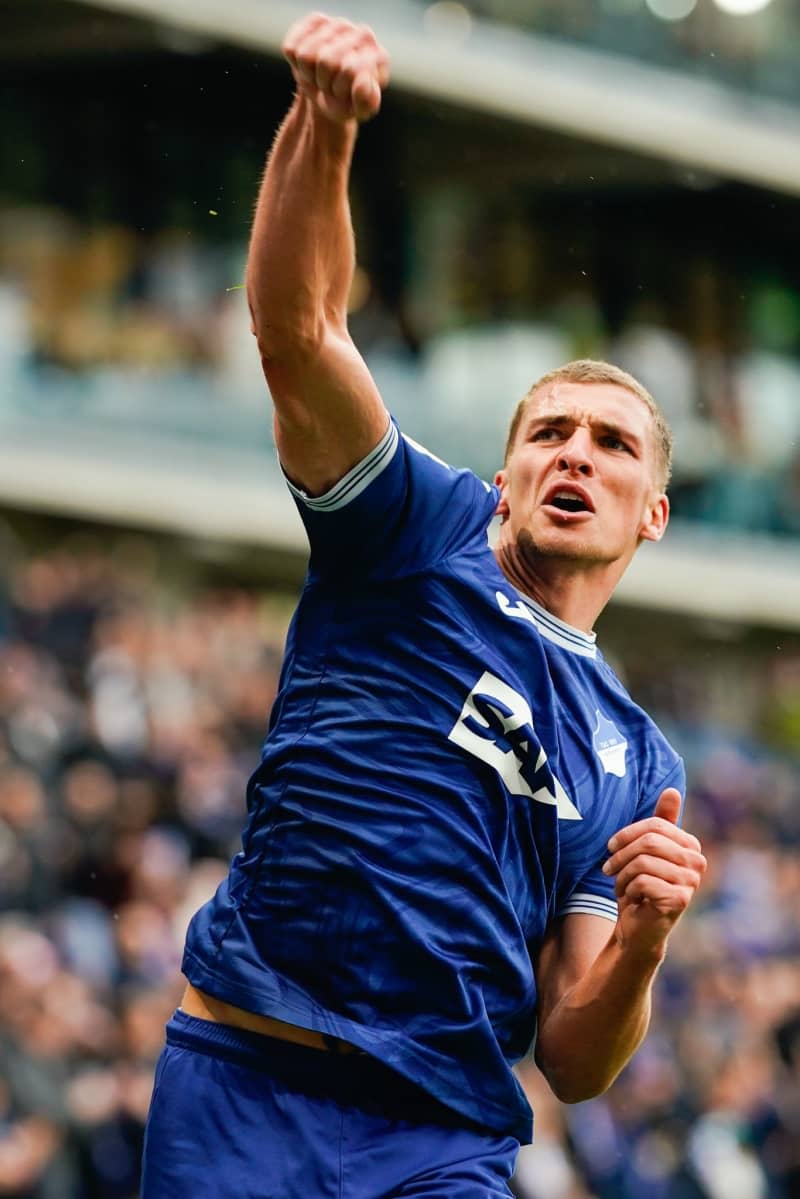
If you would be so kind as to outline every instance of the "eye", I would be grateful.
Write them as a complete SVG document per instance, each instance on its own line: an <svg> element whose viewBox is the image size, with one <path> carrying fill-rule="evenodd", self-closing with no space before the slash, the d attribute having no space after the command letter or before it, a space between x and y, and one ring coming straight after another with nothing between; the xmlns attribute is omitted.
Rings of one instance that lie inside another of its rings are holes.
<svg viewBox="0 0 800 1199"><path fill-rule="evenodd" d="M560 430L555 427L544 427L535 431L530 440L537 441L547 441L556 439L561 435Z"/></svg>
<svg viewBox="0 0 800 1199"><path fill-rule="evenodd" d="M605 434L600 439L600 444L605 448L615 451L623 451L628 453L632 452L628 444L615 434Z"/></svg>

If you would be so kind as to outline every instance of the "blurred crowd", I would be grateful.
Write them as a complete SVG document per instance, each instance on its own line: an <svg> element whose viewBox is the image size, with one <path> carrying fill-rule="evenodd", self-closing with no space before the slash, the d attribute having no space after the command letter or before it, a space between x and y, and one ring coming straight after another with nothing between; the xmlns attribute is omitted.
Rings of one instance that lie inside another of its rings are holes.
<svg viewBox="0 0 800 1199"><path fill-rule="evenodd" d="M163 1027L181 992L179 964L184 931L192 912L215 889L239 843L246 780L257 759L275 689L289 602L250 586L191 581L147 541L101 539L82 533L44 550L28 550L6 535L0 609L0 1194L20 1199L134 1199L153 1067L162 1043ZM530 1065L521 1070L537 1110L537 1142L523 1152L514 1187L523 1199L792 1199L800 1189L800 761L687 721L661 678L664 724L687 757L690 776L689 824L704 838L710 864L707 881L661 972L653 1030L637 1058L607 1096L572 1108L558 1106ZM788 713L799 694L800 664L786 662L782 677Z"/></svg>
<svg viewBox="0 0 800 1199"><path fill-rule="evenodd" d="M132 1198L137 1192L143 1125L165 1020L178 1001L180 952L187 919L220 881L238 842L245 782L256 758L275 689L284 621L270 618L254 592L206 590L182 603L157 593L147 552L115 561L86 544L80 549L33 558L6 579L0 645L0 1195L47 1199Z"/></svg>

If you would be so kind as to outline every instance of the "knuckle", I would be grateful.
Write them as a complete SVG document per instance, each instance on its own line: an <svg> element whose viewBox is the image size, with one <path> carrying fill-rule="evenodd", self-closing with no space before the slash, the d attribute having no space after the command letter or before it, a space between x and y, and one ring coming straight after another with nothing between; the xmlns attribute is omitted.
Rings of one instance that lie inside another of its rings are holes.
<svg viewBox="0 0 800 1199"><path fill-rule="evenodd" d="M686 854L683 860L683 864L694 873L700 874L704 873L707 864L704 857L696 852L691 852Z"/></svg>
<svg viewBox="0 0 800 1199"><path fill-rule="evenodd" d="M377 83L374 73L366 71L362 69L355 74L354 79L354 88L363 93L370 95L372 94L373 86Z"/></svg>
<svg viewBox="0 0 800 1199"><path fill-rule="evenodd" d="M345 99L349 96L350 90L350 81L348 75L339 70L335 76L331 84L331 92L336 99Z"/></svg>
<svg viewBox="0 0 800 1199"><path fill-rule="evenodd" d="M362 61L360 54L355 50L351 50L341 58L339 66L340 73L351 80L354 79Z"/></svg>
<svg viewBox="0 0 800 1199"><path fill-rule="evenodd" d="M316 63L317 69L329 72L333 72L338 67L337 56L333 48L329 47L320 50L316 57Z"/></svg>
<svg viewBox="0 0 800 1199"><path fill-rule="evenodd" d="M356 27L350 20L342 19L332 23L331 30L331 34L341 40L352 40L356 35Z"/></svg>

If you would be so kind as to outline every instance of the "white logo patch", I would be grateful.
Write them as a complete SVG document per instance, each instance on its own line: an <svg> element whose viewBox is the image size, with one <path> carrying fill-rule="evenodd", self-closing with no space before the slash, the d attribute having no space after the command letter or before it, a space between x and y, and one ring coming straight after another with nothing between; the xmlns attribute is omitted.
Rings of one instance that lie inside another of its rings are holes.
<svg viewBox="0 0 800 1199"><path fill-rule="evenodd" d="M605 772L621 778L626 775L626 752L628 744L614 724L596 708L597 725L593 734L593 746L603 766Z"/></svg>
<svg viewBox="0 0 800 1199"><path fill-rule="evenodd" d="M548 759L535 734L532 712L525 698L490 672L484 672L467 697L457 720L447 738L492 767L498 774L510 793L527 797L534 801L555 806L560 819L581 820L581 815L548 765ZM503 742L510 748L503 748Z"/></svg>

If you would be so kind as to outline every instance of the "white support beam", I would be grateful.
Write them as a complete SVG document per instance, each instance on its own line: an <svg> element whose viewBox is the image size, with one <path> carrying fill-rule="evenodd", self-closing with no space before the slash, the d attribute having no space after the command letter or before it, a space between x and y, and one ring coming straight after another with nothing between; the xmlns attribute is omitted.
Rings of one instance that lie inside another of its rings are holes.
<svg viewBox="0 0 800 1199"><path fill-rule="evenodd" d="M800 629L800 550L795 542L748 535L734 535L729 530L699 527L684 527L669 529L666 540L657 546L645 545L641 547L615 592L615 601L636 606L740 624L794 630Z"/></svg>
<svg viewBox="0 0 800 1199"><path fill-rule="evenodd" d="M680 73L636 63L632 59L570 45L473 19L471 36L461 44L445 43L427 33L422 20L423 6L403 0L383 0L379 6L366 0L337 0L334 11L372 24L391 52L394 82L401 88L465 107L658 158L698 171L800 195L800 111L786 104L760 99ZM312 7L311 0L80 0L105 9L125 12L224 41L276 53L290 23Z"/></svg>
<svg viewBox="0 0 800 1199"><path fill-rule="evenodd" d="M250 452L211 446L204 447L129 433L124 437L50 420L46 429L37 421L7 418L0 423L0 505L195 536L204 540L274 548L306 555L306 543L302 525L267 444ZM614 595L617 603L750 626L800 630L800 548L792 542L736 536L721 529L671 526L662 545L641 547Z"/></svg>

